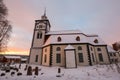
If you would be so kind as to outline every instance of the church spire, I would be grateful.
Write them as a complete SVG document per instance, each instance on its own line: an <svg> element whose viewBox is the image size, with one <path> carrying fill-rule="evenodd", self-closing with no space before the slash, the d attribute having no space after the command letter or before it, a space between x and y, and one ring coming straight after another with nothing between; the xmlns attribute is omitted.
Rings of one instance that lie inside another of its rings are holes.
<svg viewBox="0 0 120 80"><path fill-rule="evenodd" d="M43 20L46 20L47 18L46 13L46 9L45 7L44 14L45 15L41 16L42 21Z"/></svg>
<svg viewBox="0 0 120 80"><path fill-rule="evenodd" d="M46 16L46 7L44 10L44 16Z"/></svg>

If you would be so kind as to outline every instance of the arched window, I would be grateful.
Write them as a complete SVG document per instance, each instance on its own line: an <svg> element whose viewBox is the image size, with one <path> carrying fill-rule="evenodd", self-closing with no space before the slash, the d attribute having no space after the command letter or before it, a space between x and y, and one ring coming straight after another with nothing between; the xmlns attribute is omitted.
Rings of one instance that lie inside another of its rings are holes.
<svg viewBox="0 0 120 80"><path fill-rule="evenodd" d="M58 37L57 40L59 42L61 42L61 37Z"/></svg>
<svg viewBox="0 0 120 80"><path fill-rule="evenodd" d="M76 38L76 41L80 41L80 37L78 35Z"/></svg>
<svg viewBox="0 0 120 80"><path fill-rule="evenodd" d="M82 47L80 46L78 46L78 50L82 50Z"/></svg>
<svg viewBox="0 0 120 80"><path fill-rule="evenodd" d="M57 46L56 51L61 51L61 49L62 48L58 47Z"/></svg>
<svg viewBox="0 0 120 80"><path fill-rule="evenodd" d="M38 32L37 35L37 39L41 39L42 37L42 32Z"/></svg>
<svg viewBox="0 0 120 80"><path fill-rule="evenodd" d="M94 43L98 43L98 40L96 39L95 38Z"/></svg>
<svg viewBox="0 0 120 80"><path fill-rule="evenodd" d="M97 51L101 51L101 48L97 48Z"/></svg>

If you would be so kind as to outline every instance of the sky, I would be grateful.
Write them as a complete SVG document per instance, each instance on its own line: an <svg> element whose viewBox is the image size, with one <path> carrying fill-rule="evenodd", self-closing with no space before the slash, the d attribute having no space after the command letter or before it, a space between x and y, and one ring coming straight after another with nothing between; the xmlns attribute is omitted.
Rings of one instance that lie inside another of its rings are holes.
<svg viewBox="0 0 120 80"><path fill-rule="evenodd" d="M108 45L110 45L117 41L120 41L120 36L119 38L120 33L119 28L120 30L120 0L4 0L4 2L8 9L8 19L13 27L13 31L12 32L10 41L8 45L8 52L5 54L9 53L14 54L24 54L28 55L31 45L32 40L33 32L35 21L36 20L40 19L41 17L44 13L45 7L47 16L50 21L52 27L51 28L52 31L65 30L74 30L78 29L87 34L96 34L100 36Z"/></svg>

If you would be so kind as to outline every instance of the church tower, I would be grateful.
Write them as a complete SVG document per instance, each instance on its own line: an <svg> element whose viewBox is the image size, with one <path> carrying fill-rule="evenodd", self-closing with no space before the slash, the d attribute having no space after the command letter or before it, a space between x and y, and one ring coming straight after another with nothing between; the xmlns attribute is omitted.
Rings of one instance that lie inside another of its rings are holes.
<svg viewBox="0 0 120 80"><path fill-rule="evenodd" d="M30 54L29 61L30 64L41 64L42 62L42 47L45 41L45 34L50 31L50 26L51 28L50 24L49 20L48 20L46 15L46 11L45 10L43 17L42 15L40 20L35 20L35 24L33 36L32 43L30 50Z"/></svg>

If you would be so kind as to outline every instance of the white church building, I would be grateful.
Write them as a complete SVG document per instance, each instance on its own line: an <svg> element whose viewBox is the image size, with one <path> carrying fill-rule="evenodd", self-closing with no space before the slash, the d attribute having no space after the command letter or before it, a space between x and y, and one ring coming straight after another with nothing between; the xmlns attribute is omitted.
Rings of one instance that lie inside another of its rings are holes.
<svg viewBox="0 0 120 80"><path fill-rule="evenodd" d="M79 30L72 30L54 31L50 31L51 26L49 21L47 18L46 14L44 14L41 18L40 20L35 20L35 24L33 36L32 42L30 50L29 61L30 64L35 64L47 66L59 66L67 68L75 68L78 66L83 66L99 64L109 64L109 57L107 48L107 44L97 35L90 35L83 33Z"/></svg>

